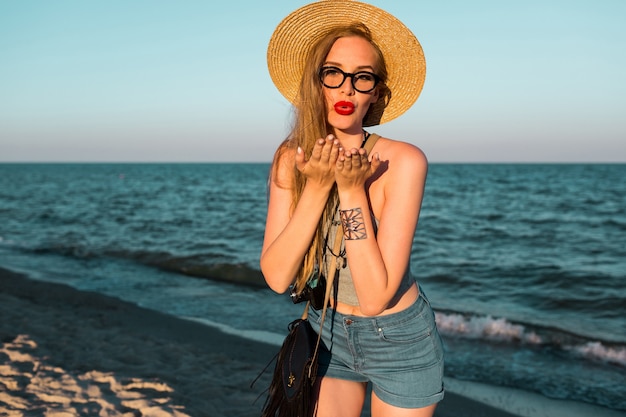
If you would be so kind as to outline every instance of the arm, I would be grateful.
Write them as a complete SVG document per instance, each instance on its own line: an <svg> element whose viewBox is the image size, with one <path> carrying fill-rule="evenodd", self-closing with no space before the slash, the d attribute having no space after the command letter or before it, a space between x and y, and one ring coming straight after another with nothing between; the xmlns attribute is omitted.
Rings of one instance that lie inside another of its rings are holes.
<svg viewBox="0 0 626 417"><path fill-rule="evenodd" d="M364 185L360 180L346 181L347 172L352 172L356 163L354 157L350 158L350 169L342 168L344 178L337 180L340 199L340 210L349 210L348 214L356 214L351 209L361 208L362 218L354 218L354 223L363 222L364 233L354 239L346 239L346 253L361 310L365 315L377 315L384 311L395 294L409 265L412 243L420 211L427 170L427 160L419 149L409 144L389 141L384 149L388 168L376 181L381 181L377 186L383 188L376 193L375 201L370 201ZM379 218L378 235L374 236L374 228L369 212L371 207L376 207Z"/></svg>
<svg viewBox="0 0 626 417"><path fill-rule="evenodd" d="M277 169L272 169L273 174L270 180L269 200L265 234L260 263L261 270L269 287L279 293L284 293L293 282L311 243L334 182L334 167L339 151L339 142L331 137L318 140L308 161L301 151L286 150L282 156L276 159ZM295 208L292 211L292 178L294 168L299 170L307 177L303 192Z"/></svg>

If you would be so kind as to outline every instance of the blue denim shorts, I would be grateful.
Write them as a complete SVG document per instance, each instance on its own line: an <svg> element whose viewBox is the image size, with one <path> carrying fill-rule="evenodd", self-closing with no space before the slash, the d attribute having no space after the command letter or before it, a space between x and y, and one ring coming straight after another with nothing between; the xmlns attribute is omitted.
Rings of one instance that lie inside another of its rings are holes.
<svg viewBox="0 0 626 417"><path fill-rule="evenodd" d="M319 375L358 382L371 382L373 392L384 402L397 407L406 408L420 408L439 402L444 397L443 376L443 346L436 327L434 314L426 297L420 287L420 296L411 306L400 312L382 316L368 317L344 315L329 308L323 328L322 340L327 350L321 350L319 358ZM309 319L313 328L318 332L321 312L310 308Z"/></svg>

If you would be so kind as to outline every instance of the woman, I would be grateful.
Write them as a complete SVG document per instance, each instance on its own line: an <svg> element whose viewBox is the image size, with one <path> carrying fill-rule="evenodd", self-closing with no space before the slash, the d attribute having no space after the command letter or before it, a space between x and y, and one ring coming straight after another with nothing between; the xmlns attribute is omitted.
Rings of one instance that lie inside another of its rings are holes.
<svg viewBox="0 0 626 417"><path fill-rule="evenodd" d="M393 16L373 6L354 1L324 0L300 8L283 20L275 30L268 49L268 66L274 83L295 106L295 122L289 137L277 150L271 172L266 228L260 267L271 290L284 294L292 284L299 293L317 266L328 276L327 266L331 255L339 260L340 269L321 338L328 350L320 355L317 417L359 417L365 400L367 382L372 384L371 412L373 417L406 416L432 416L437 402L443 398L443 349L427 299L411 275L409 261L426 179L427 159L414 145L380 137L369 156L363 147L371 135L363 128L389 121L406 111L417 98L422 88L425 72L422 50L413 34ZM338 254L333 252L332 245L334 233L343 233L343 244ZM311 308L310 317L319 321L320 313Z"/></svg>

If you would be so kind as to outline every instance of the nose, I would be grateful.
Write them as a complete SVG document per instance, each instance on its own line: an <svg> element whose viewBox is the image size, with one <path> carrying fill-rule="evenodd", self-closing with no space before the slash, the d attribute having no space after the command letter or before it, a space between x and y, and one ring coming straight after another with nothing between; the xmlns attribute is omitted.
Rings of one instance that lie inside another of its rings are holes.
<svg viewBox="0 0 626 417"><path fill-rule="evenodd" d="M352 95L356 92L355 91L353 84L353 75L349 75L347 73L342 84L340 87L340 91L346 94L347 95Z"/></svg>

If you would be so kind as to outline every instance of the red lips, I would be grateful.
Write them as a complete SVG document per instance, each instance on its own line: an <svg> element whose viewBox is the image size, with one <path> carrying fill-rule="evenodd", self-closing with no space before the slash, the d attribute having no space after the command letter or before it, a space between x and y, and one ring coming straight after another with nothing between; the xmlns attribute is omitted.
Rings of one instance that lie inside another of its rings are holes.
<svg viewBox="0 0 626 417"><path fill-rule="evenodd" d="M350 102L346 101L340 101L334 104L334 106L335 112L341 115L349 115L353 113L354 111L354 104Z"/></svg>

